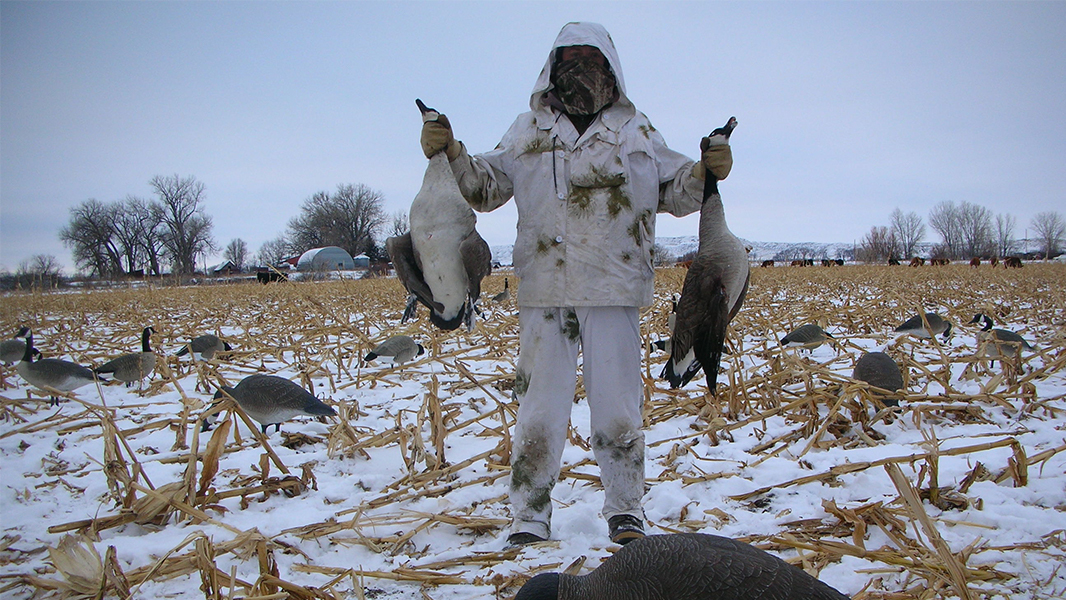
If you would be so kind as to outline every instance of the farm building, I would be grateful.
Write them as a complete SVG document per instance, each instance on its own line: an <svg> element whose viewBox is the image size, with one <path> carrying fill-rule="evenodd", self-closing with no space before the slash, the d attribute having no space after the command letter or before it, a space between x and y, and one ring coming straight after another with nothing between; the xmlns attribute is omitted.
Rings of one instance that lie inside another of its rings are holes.
<svg viewBox="0 0 1066 600"><path fill-rule="evenodd" d="M353 258L354 268L359 269L368 269L370 266L370 259L365 253L361 253Z"/></svg>
<svg viewBox="0 0 1066 600"><path fill-rule="evenodd" d="M342 248L333 246L311 249L303 253L298 260L297 267L299 271L351 270L355 268L355 264L350 254Z"/></svg>

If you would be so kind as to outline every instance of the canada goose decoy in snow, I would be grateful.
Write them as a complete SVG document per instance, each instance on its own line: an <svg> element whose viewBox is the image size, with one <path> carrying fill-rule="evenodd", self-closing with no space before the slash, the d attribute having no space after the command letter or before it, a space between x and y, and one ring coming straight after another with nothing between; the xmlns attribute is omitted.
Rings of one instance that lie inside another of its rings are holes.
<svg viewBox="0 0 1066 600"><path fill-rule="evenodd" d="M868 352L861 356L854 367L852 378L891 392L895 392L903 388L904 383L900 368L892 358L883 352ZM881 397L882 402L889 406L898 406L900 402L896 398Z"/></svg>
<svg viewBox="0 0 1066 600"><path fill-rule="evenodd" d="M924 314L924 323L923 320L923 315L915 315L894 329L895 333L912 335L916 337L928 339L934 337L935 335L942 334L945 341L950 337L952 329L952 323L946 320L935 313L928 312Z"/></svg>
<svg viewBox="0 0 1066 600"><path fill-rule="evenodd" d="M819 347L825 342L833 338L833 336L825 331L819 326L815 324L805 324L795 329L780 340L782 346L791 347L802 347L811 350Z"/></svg>
<svg viewBox="0 0 1066 600"><path fill-rule="evenodd" d="M492 297L493 302L498 303L502 303L507 301L511 296L509 288L509 280L505 277L505 285L503 290L499 293Z"/></svg>
<svg viewBox="0 0 1066 600"><path fill-rule="evenodd" d="M424 353L424 347L414 341L411 337L404 335L398 335L389 338L382 342L364 357L364 361L368 362L374 360L379 357L384 357L389 359L396 364L402 364Z"/></svg>
<svg viewBox="0 0 1066 600"><path fill-rule="evenodd" d="M136 381L139 386L143 379L151 375L155 368L157 357L150 347L150 335L156 331L150 326L142 330L141 352L124 354L93 370L98 374L112 374L115 380L125 382L127 389Z"/></svg>
<svg viewBox="0 0 1066 600"><path fill-rule="evenodd" d="M983 321L984 325L978 333L978 340L983 347L982 355L993 360L1007 358L1014 358L1023 350L1034 350L1033 346L1018 334L1012 331L998 328L992 329L993 322L991 318L978 312L968 324L977 324Z"/></svg>
<svg viewBox="0 0 1066 600"><path fill-rule="evenodd" d="M182 347L175 355L178 356L183 356L192 352L193 360L211 360L217 352L226 351L231 351L232 347L226 342L222 340L217 336L212 334L205 334L192 339L190 343Z"/></svg>
<svg viewBox="0 0 1066 600"><path fill-rule="evenodd" d="M671 341L671 354L661 375L669 381L672 388L679 388L688 382L703 368L711 395L716 393L716 382L728 324L740 309L747 291L750 274L746 247L727 227L720 194L713 174L706 172L699 226L699 244L696 256L686 275L677 309ZM732 116L725 126L716 130L707 138L705 144L725 144L737 122Z"/></svg>
<svg viewBox="0 0 1066 600"><path fill-rule="evenodd" d="M28 327L22 325L11 339L0 342L0 363L6 366L12 365L20 361L24 357L26 346L24 339L30 332Z"/></svg>
<svg viewBox="0 0 1066 600"><path fill-rule="evenodd" d="M26 345L23 357L16 367L20 376L29 383L45 391L49 388L63 392L69 392L92 383L97 380L106 381L106 379L96 376L91 369L72 362L51 358L42 358L32 363L34 351L32 330L26 334ZM58 396L51 397L51 404L55 406L59 404Z"/></svg>
<svg viewBox="0 0 1066 600"><path fill-rule="evenodd" d="M417 301L429 307L431 323L442 329L453 330L464 324L470 331L473 327L482 279L491 272L491 250L475 229L476 217L460 191L444 150L430 158L421 189L414 199L409 213L410 231L404 235L387 238L386 247L399 279L410 294L401 322L406 322L414 313ZM417 100L424 122L437 120L442 115Z"/></svg>
<svg viewBox="0 0 1066 600"><path fill-rule="evenodd" d="M214 400L220 401L226 398L226 394L232 397L251 418L259 423L264 434L270 425L274 425L276 432L280 430L280 424L296 416L302 415L317 416L333 416L337 414L333 408L321 402L312 394L297 384L285 378L271 375L254 374L245 378L235 387L224 387L215 393ZM214 423L214 419L204 418L202 429L207 432Z"/></svg>
<svg viewBox="0 0 1066 600"><path fill-rule="evenodd" d="M625 545L588 574L579 576L557 573L542 573L527 581L515 596L515 600L755 600L847 600L846 596L803 570L753 546L719 536L691 533L648 536Z"/></svg>

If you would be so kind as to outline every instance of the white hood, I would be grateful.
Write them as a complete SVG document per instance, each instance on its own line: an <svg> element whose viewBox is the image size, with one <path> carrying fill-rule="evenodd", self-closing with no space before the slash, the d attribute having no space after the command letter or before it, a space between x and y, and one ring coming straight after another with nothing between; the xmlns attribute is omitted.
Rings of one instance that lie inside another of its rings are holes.
<svg viewBox="0 0 1066 600"><path fill-rule="evenodd" d="M597 47L607 59L616 79L619 92L619 98L614 104L632 106L626 95L626 90L618 55L612 39L604 27L600 24L587 22L572 22L565 25L560 32L555 41L544 66L538 78L530 99L530 107L535 111L543 107L541 99L544 93L553 87L550 81L551 68L554 63L557 50L562 47L581 45Z"/></svg>

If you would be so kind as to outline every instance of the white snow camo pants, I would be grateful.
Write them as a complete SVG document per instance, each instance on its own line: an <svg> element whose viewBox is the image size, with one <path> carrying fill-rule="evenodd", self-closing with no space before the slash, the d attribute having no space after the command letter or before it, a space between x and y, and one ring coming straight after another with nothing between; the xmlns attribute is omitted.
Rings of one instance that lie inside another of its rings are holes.
<svg viewBox="0 0 1066 600"><path fill-rule="evenodd" d="M639 308L633 307L520 308L520 347L515 386L519 406L511 459L510 499L513 512L512 533L531 533L546 539L550 538L551 492L557 480L576 388L578 350L582 351L584 384L590 408L591 442L606 495L602 512L605 520L621 513L644 518L640 503L644 493L644 435L642 427L643 380L641 374L641 342L639 330Z"/></svg>

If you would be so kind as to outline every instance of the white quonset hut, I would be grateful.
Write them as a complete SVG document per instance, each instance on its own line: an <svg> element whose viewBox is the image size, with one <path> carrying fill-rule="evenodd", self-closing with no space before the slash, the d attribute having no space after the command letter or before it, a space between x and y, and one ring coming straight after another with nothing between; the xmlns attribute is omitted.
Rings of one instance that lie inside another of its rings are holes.
<svg viewBox="0 0 1066 600"><path fill-rule="evenodd" d="M355 266L353 259L349 253L340 247L330 246L311 249L302 254L297 263L297 271L320 271L353 270Z"/></svg>

